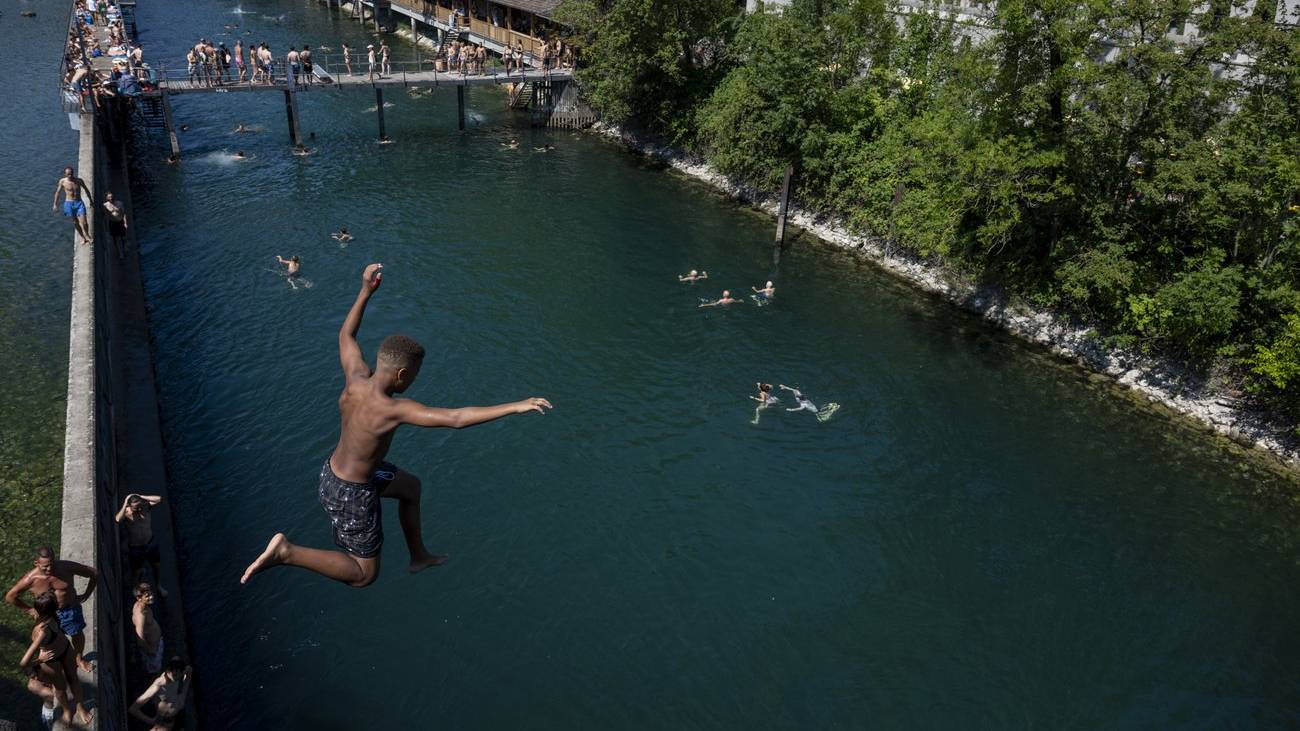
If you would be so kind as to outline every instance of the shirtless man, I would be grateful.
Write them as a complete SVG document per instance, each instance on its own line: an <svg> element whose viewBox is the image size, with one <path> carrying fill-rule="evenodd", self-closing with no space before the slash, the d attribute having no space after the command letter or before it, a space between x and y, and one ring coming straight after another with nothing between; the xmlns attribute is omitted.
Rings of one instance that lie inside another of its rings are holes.
<svg viewBox="0 0 1300 731"><path fill-rule="evenodd" d="M700 308L734 304L743 304L743 300L738 299L731 297L729 290L724 290L721 298L712 302L706 302L699 305Z"/></svg>
<svg viewBox="0 0 1300 731"><path fill-rule="evenodd" d="M168 662L166 668L129 708L129 714L151 725L150 731L165 731L174 728L175 720L185 708L191 683L191 669L181 657L172 657ZM152 718L144 713L143 706L152 700L156 700L156 709Z"/></svg>
<svg viewBox="0 0 1300 731"><path fill-rule="evenodd" d="M366 587L378 577L383 536L380 497L399 500L399 520L410 556L408 568L412 573L444 563L448 556L431 554L423 543L420 512L421 486L419 479L384 460L397 427L406 424L427 427L464 428L510 415L552 408L545 398L533 398L487 407L435 408L407 399L395 399L392 395L406 392L419 374L425 350L409 337L393 335L381 342L374 371L367 365L356 339L367 303L381 283L381 264L370 264L363 272L360 291L339 332L339 352L346 383L339 399L341 431L337 446L324 462L319 473L318 496L332 523L334 541L343 551L323 550L292 544L283 533L275 533L260 556L248 566L240 581L245 584L254 574L277 565L299 566L354 587Z"/></svg>
<svg viewBox="0 0 1300 731"><path fill-rule="evenodd" d="M292 285L292 281L300 276L300 259L297 255L291 256L288 260L277 255L276 257L279 263L287 266L287 271L286 275Z"/></svg>
<svg viewBox="0 0 1300 731"><path fill-rule="evenodd" d="M708 277L707 271L701 272L697 272L697 270L692 270L686 275L679 275L679 282L694 282L707 279Z"/></svg>
<svg viewBox="0 0 1300 731"><path fill-rule="evenodd" d="M373 83L376 69L376 55L373 44L367 45L367 54L369 80Z"/></svg>
<svg viewBox="0 0 1300 731"><path fill-rule="evenodd" d="M804 396L799 389L779 383L779 388L791 392L797 403L797 407L785 409L787 412L810 411L816 416L819 422L825 422L840 408L839 404L834 402L829 403L824 407L819 408L816 404Z"/></svg>
<svg viewBox="0 0 1300 731"><path fill-rule="evenodd" d="M113 194L110 190L106 195L105 201L102 205L108 216L108 228L120 260L125 258L125 238L128 225L125 209L115 199Z"/></svg>
<svg viewBox="0 0 1300 731"><path fill-rule="evenodd" d="M348 231L346 227L341 227L339 231L331 234L331 238L341 243L346 243L352 241L354 237Z"/></svg>
<svg viewBox="0 0 1300 731"><path fill-rule="evenodd" d="M115 522L125 525L128 541L128 556L133 582L137 583L141 582L141 573L145 562L149 563L158 594L165 598L168 594L160 585L160 552L153 539L151 509L162 501L161 496L132 494L127 495L121 508L115 516Z"/></svg>
<svg viewBox="0 0 1300 731"><path fill-rule="evenodd" d="M760 303L766 303L774 296L775 288L772 281L768 280L765 284L765 287L761 289L753 287L750 288L754 293L754 298Z"/></svg>
<svg viewBox="0 0 1300 731"><path fill-rule="evenodd" d="M351 63L351 50L347 43L342 43L342 50L343 60L346 70L349 77L354 75Z"/></svg>
<svg viewBox="0 0 1300 731"><path fill-rule="evenodd" d="M98 572L95 568L71 561L57 560L51 547L40 547L36 551L32 569L19 580L4 596L6 602L35 618L37 613L34 608L23 601L21 597L27 591L36 597L49 591L53 593L58 603L56 615L61 629L70 639L76 654L77 665L86 672L93 670L93 665L82 657L85 644L84 629L86 625L81 605L96 588ZM75 576L87 578L88 582L84 593L78 595L75 589Z"/></svg>
<svg viewBox="0 0 1300 731"><path fill-rule="evenodd" d="M134 592L136 600L132 610L132 623L140 660L145 671L151 674L159 673L162 669L164 646L161 629L154 615L152 606L155 600L153 588L148 582L140 582L136 587Z"/></svg>
<svg viewBox="0 0 1300 731"><path fill-rule="evenodd" d="M63 211L63 216L73 218L74 228L79 236L81 243L86 244L90 243L90 232L87 220L86 207L80 194L83 189L87 197L93 202L94 196L81 178L75 176L73 167L67 165L64 169L64 176L57 182L52 203L52 209L57 213L59 209L59 196L62 191L64 196Z"/></svg>

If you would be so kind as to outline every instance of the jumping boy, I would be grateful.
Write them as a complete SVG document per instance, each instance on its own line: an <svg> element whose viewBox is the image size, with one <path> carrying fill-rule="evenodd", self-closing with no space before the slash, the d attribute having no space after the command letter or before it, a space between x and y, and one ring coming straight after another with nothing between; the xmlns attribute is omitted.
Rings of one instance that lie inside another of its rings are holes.
<svg viewBox="0 0 1300 731"><path fill-rule="evenodd" d="M423 544L420 514L421 484L418 478L384 460L397 427L406 424L428 427L462 428L529 411L543 412L552 405L544 398L533 398L489 407L435 408L407 399L394 399L393 395L405 392L418 376L424 354L423 346L403 335L391 335L381 343L373 372L366 363L356 339L367 302L381 283L381 264L370 264L363 272L361 289L339 333L340 359L346 383L339 400L341 431L337 446L320 468L317 497L331 519L334 541L343 551L323 550L292 544L283 533L274 534L261 555L247 567L240 581L245 584L254 574L276 565L298 566L357 588L370 585L378 576L383 535L380 497L398 500L399 519L410 556L408 570L413 573L444 563L448 556L431 554Z"/></svg>

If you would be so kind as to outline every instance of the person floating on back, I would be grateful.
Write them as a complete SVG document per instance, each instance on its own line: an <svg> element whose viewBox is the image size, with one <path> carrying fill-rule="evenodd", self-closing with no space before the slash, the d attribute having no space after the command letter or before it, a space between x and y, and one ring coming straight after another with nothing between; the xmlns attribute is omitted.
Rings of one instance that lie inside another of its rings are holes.
<svg viewBox="0 0 1300 731"><path fill-rule="evenodd" d="M413 573L444 563L448 556L431 554L423 543L420 513L421 480L384 460L397 427L406 424L427 427L465 428L509 415L548 410L552 405L542 397L485 407L435 408L407 399L394 399L393 395L405 392L419 375L425 349L408 336L391 335L381 343L373 372L365 361L356 339L367 302L381 284L381 264L370 264L363 272L361 289L339 332L339 352L346 383L339 399L341 430L337 446L319 469L318 499L331 520L334 542L342 551L316 549L293 544L283 533L275 533L264 550L246 569L240 581L245 584L253 575L277 565L298 566L354 587L364 587L374 582L379 572L383 533L380 497L399 500L398 515L409 554L408 570Z"/></svg>
<svg viewBox="0 0 1300 731"><path fill-rule="evenodd" d="M838 403L832 402L819 409L812 401L808 399L796 388L780 384L779 387L784 390L790 391L798 404L795 408L786 409L787 412L808 411L812 412L817 418L819 422L824 422L830 418L840 407Z"/></svg>
<svg viewBox="0 0 1300 731"><path fill-rule="evenodd" d="M694 282L707 279L708 277L707 271L701 272L697 272L697 270L692 270L686 275L678 275L679 282Z"/></svg>
<svg viewBox="0 0 1300 731"><path fill-rule="evenodd" d="M710 302L703 302L698 306L702 308L704 307L723 306L733 304L743 304L743 300L731 297L731 294L729 290L724 290L720 299Z"/></svg>

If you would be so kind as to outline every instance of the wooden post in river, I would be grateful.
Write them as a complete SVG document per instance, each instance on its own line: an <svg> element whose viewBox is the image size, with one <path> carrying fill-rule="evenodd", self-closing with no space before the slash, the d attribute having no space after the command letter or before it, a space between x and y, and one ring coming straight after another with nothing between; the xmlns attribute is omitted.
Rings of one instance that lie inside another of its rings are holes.
<svg viewBox="0 0 1300 731"><path fill-rule="evenodd" d="M179 159L180 153L180 148L173 120L172 112L168 94L163 92L161 102L165 125L170 141L173 157Z"/></svg>
<svg viewBox="0 0 1300 731"><path fill-rule="evenodd" d="M458 118L459 130L463 131L465 128L465 88L464 84L457 86L458 112Z"/></svg>
<svg viewBox="0 0 1300 731"><path fill-rule="evenodd" d="M381 142L387 139L385 127L384 109L383 88L375 87L377 116L379 132L379 139Z"/></svg>
<svg viewBox="0 0 1300 731"><path fill-rule="evenodd" d="M298 114L295 93L289 90L284 90L285 105L291 139L295 147L301 147L301 138L298 118Z"/></svg>
<svg viewBox="0 0 1300 731"><path fill-rule="evenodd" d="M790 187L793 174L793 164L788 164L785 169L784 174L784 179L781 192L777 217L777 226L775 240L775 245L778 249L784 245L785 228L786 224Z"/></svg>

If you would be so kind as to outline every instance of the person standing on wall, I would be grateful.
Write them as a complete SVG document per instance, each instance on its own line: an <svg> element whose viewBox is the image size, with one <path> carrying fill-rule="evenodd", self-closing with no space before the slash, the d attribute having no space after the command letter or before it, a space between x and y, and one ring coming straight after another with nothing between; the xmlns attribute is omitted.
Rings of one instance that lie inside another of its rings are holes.
<svg viewBox="0 0 1300 731"><path fill-rule="evenodd" d="M86 196L93 202L94 198L92 191L88 188L82 179L75 175L73 166L65 166L63 177L59 179L54 192L52 207L56 213L59 209L58 200L60 192L64 194L63 215L73 219L74 228L79 237L82 244L90 244L91 235L88 223L85 204L81 196L81 191L85 191Z"/></svg>

